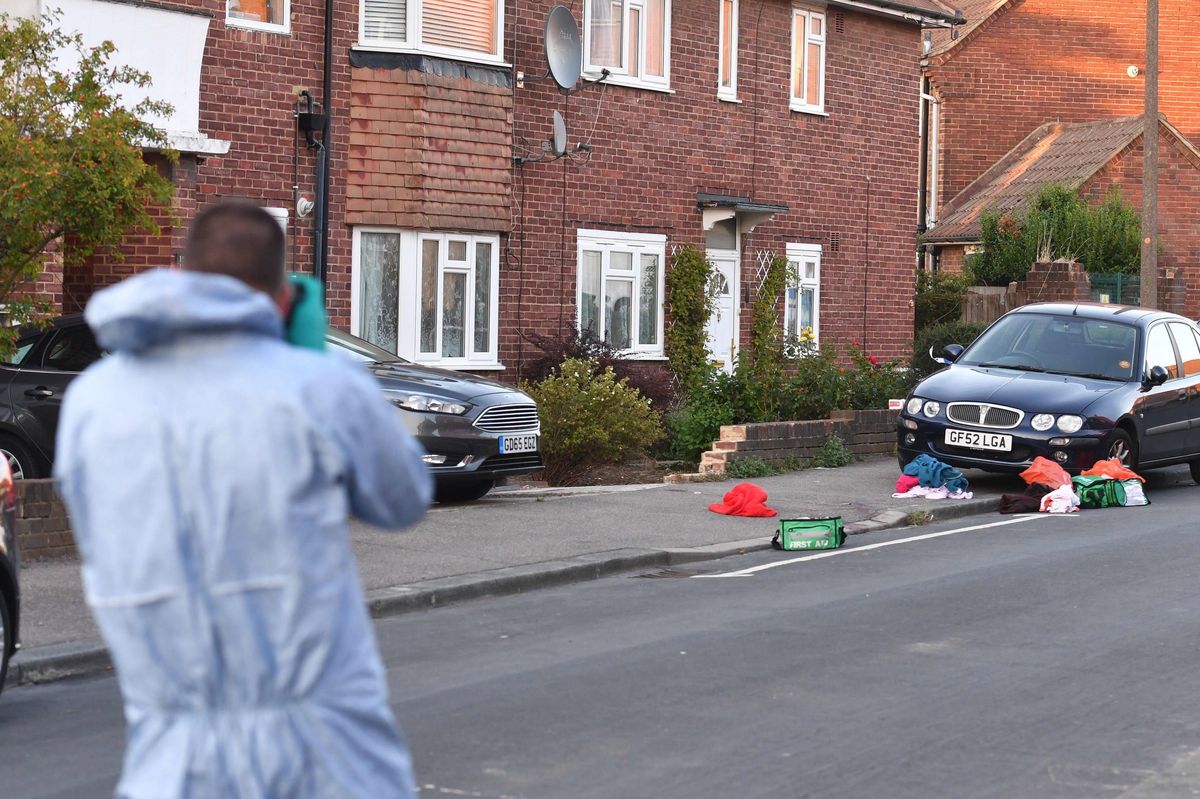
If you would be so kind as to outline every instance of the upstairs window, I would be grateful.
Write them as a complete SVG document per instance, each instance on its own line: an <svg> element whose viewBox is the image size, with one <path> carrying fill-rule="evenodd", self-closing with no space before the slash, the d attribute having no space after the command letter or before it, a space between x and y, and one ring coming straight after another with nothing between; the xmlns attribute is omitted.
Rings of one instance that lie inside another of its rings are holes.
<svg viewBox="0 0 1200 799"><path fill-rule="evenodd" d="M231 26L285 33L290 29L289 0L227 0L227 10L226 23Z"/></svg>
<svg viewBox="0 0 1200 799"><path fill-rule="evenodd" d="M728 100L736 99L737 89L738 0L720 0L719 39L718 98Z"/></svg>
<svg viewBox="0 0 1200 799"><path fill-rule="evenodd" d="M500 0L360 0L360 45L371 49L410 50L500 62L502 54L503 7Z"/></svg>
<svg viewBox="0 0 1200 799"><path fill-rule="evenodd" d="M584 71L594 76L606 68L610 71L610 82L625 85L666 88L669 81L670 0L584 0Z"/></svg>
<svg viewBox="0 0 1200 799"><path fill-rule="evenodd" d="M792 67L790 108L795 111L815 113L824 113L825 51L826 47L826 18L824 13L794 7L792 17Z"/></svg>

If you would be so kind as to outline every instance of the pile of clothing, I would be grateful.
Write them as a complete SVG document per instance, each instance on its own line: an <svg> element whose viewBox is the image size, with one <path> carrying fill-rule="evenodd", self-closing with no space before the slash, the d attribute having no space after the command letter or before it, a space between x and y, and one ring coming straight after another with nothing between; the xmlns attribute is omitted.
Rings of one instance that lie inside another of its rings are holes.
<svg viewBox="0 0 1200 799"><path fill-rule="evenodd" d="M1149 505L1143 489L1144 479L1120 463L1117 458L1098 461L1092 467L1073 478L1058 464L1040 456L1020 475L1028 485L1026 493L1018 495L1002 495L999 509L1001 513L1023 513L1036 512L1065 513L1076 512L1080 509Z"/></svg>
<svg viewBox="0 0 1200 799"><path fill-rule="evenodd" d="M926 454L918 456L903 468L902 475L898 478L893 498L908 498L921 497L929 499L972 499L973 493L968 490L968 481L958 470Z"/></svg>

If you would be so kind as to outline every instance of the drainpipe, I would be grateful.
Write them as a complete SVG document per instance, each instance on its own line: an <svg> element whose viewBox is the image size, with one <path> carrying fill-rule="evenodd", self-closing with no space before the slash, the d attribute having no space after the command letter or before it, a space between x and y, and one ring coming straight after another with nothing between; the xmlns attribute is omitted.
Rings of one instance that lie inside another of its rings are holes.
<svg viewBox="0 0 1200 799"><path fill-rule="evenodd" d="M329 156L332 104L332 77L334 0L325 0L323 85L322 89L324 124L318 155L315 198L313 268L314 277L325 286L327 282L326 266L328 246L329 215L328 210Z"/></svg>
<svg viewBox="0 0 1200 799"><path fill-rule="evenodd" d="M917 231L919 237L927 231L927 198L929 131L929 113L930 79L926 75L921 81L920 100L920 137L918 196L918 220Z"/></svg>

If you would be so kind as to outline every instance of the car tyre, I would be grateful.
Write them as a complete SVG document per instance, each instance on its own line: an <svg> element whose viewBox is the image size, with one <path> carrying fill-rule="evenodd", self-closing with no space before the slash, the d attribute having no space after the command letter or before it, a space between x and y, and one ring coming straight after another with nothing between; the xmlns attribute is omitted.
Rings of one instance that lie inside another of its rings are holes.
<svg viewBox="0 0 1200 799"><path fill-rule="evenodd" d="M495 485L495 480L485 479L468 482L457 482L437 485L435 491L435 501L439 503L460 503L478 500L488 493Z"/></svg>
<svg viewBox="0 0 1200 799"><path fill-rule="evenodd" d="M34 460L27 447L17 439L8 435L2 435L0 439L0 456L7 460L14 479L34 479L40 476L36 467Z"/></svg>
<svg viewBox="0 0 1200 799"><path fill-rule="evenodd" d="M11 647L10 640L13 631L10 622L10 613L4 592L0 590L0 693L3 689L8 668Z"/></svg>
<svg viewBox="0 0 1200 799"><path fill-rule="evenodd" d="M1191 475L1194 482L1200 485L1200 461L1192 461L1188 463Z"/></svg>
<svg viewBox="0 0 1200 799"><path fill-rule="evenodd" d="M1105 458L1110 459L1116 457L1123 465L1132 470L1137 469L1137 445L1131 436L1124 429L1117 429L1110 435L1105 448Z"/></svg>

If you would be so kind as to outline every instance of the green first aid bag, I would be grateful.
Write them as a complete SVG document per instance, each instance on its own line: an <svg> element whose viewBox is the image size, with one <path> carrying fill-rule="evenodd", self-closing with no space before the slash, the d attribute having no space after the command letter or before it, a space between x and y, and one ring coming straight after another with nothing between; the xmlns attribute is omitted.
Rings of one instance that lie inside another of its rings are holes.
<svg viewBox="0 0 1200 799"><path fill-rule="evenodd" d="M830 517L828 518L809 518L780 520L778 530L771 543L774 548L786 551L819 550L839 548L844 542L845 536L842 517Z"/></svg>
<svg viewBox="0 0 1200 799"><path fill-rule="evenodd" d="M1080 501L1080 507L1084 509L1092 509L1124 506L1126 502L1126 495L1124 487L1119 480L1098 476L1077 476L1072 479L1072 488L1079 497Z"/></svg>

